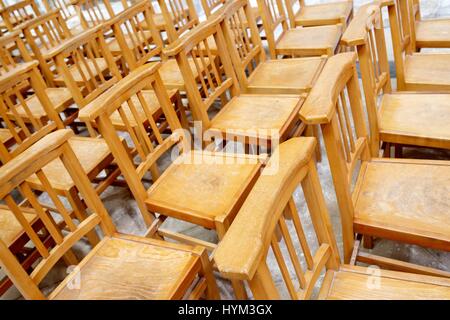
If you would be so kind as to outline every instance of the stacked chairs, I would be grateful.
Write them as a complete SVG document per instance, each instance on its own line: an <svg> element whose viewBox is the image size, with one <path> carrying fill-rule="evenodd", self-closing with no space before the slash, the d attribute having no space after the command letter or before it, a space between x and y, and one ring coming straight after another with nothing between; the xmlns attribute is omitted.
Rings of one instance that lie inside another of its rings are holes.
<svg viewBox="0 0 450 320"><path fill-rule="evenodd" d="M269 48L270 55L273 60L281 56L293 57L314 56L320 56L322 55L331 56L340 49L338 47L343 28L342 24L310 27L306 28L301 27L297 28L290 28L285 8L284 0L258 0L258 4L261 14Z"/></svg>
<svg viewBox="0 0 450 320"><path fill-rule="evenodd" d="M320 124L321 126L341 215L344 250L344 261L348 263L352 258L353 246L358 246L361 235L367 238L369 247L374 237L446 251L450 251L449 225L448 225L450 202L448 195L450 174L450 162L435 160L395 159L371 157L369 146L369 138L366 127L359 84L356 69L356 53L344 53L329 59L323 71L300 112L301 119L309 125ZM414 266L409 263L388 258L357 250L353 258L357 261L372 264L385 265L398 270L413 270L417 273L425 273L449 277L448 272L420 266Z"/></svg>
<svg viewBox="0 0 450 320"><path fill-rule="evenodd" d="M379 156L380 146L384 142L385 156L389 157L390 145L395 145L396 156L401 157L403 145L450 149L450 95L443 93L431 93L409 92L391 93L392 89L384 35L383 24L379 7L374 5L363 6L344 34L341 41L347 46L356 47L364 90L367 111L370 127L370 136L371 154L375 157Z"/></svg>
<svg viewBox="0 0 450 320"><path fill-rule="evenodd" d="M397 89L401 91L444 91L448 92L450 89L450 54L446 53L415 53L415 38L414 29L410 26L414 25L414 16L412 15L414 3L413 0L395 0L393 1L381 1L381 6L387 6L389 15L395 62L397 79Z"/></svg>
<svg viewBox="0 0 450 320"><path fill-rule="evenodd" d="M450 280L443 278L377 269L341 263L337 246L326 207L315 165L312 159L314 140L307 138L294 138L280 145L279 152L280 169L274 176L261 175L225 237L219 245L214 256L215 262L222 276L231 279L246 280L254 298L259 300L282 299L281 285L276 286L272 276L281 276L289 298L294 300L315 298L348 300L375 299L407 300L416 299L450 299ZM300 214L289 199L300 184L310 213ZM317 243L313 243L304 233L304 227L309 221L313 224L313 233L317 238ZM269 250L275 257L275 263L268 266ZM299 255L293 242L300 243L301 250ZM288 250L284 255L281 249L281 243ZM293 227L288 227L288 220L292 220ZM288 266L293 266L293 270L290 274ZM325 270L325 277L320 276Z"/></svg>
<svg viewBox="0 0 450 320"><path fill-rule="evenodd" d="M21 154L15 162L10 162L0 168L0 176L2 183L0 198L5 201L7 208L27 231L27 235L42 257L30 274L24 269L2 239L0 243L0 264L5 272L25 298L32 299L172 299L210 297L218 299L218 292L205 249L198 246L179 245L152 239L118 234L101 201L93 189L69 143L73 133L69 130L61 130L49 135ZM52 195L54 191L48 185L48 175L44 168L53 161L59 161L73 180L90 210L91 214L79 224L74 224L65 206L59 206L57 211L67 224L67 229L62 233L55 225L55 219L41 203L33 192L34 187L27 179L38 179L43 182L45 192L50 195L52 201L59 202ZM100 228L104 237L100 243L91 246L80 262L77 258L72 264L78 266L47 296L39 289L38 285L64 255L73 254L74 246L90 232L94 232L96 228ZM52 250L47 249L27 218L30 212L41 219L50 236L56 244ZM23 205L14 198L14 192L20 192L29 205ZM76 279L79 279L80 286L76 286Z"/></svg>
<svg viewBox="0 0 450 320"><path fill-rule="evenodd" d="M108 143L127 183L135 198L149 228L148 234L152 235L157 231L161 236L172 237L193 243L200 243L213 250L215 245L189 237L177 235L171 232L156 229L168 216L190 222L216 231L221 239L232 221L248 191L252 186L262 164L258 157L249 155L228 155L221 153L208 153L192 150L190 136L182 129L169 98L158 73L159 64L141 66L80 112L80 118L89 125L93 136L96 136L95 128ZM160 107L147 104L146 95L155 95ZM171 155L172 164L166 168L160 164L165 155ZM235 283L236 294L240 297L244 294ZM120 141L122 136L127 136L127 147ZM150 178L153 183L149 189L144 182ZM156 212L160 216L155 220Z"/></svg>
<svg viewBox="0 0 450 320"><path fill-rule="evenodd" d="M169 57L175 57L184 79L190 110L195 121L201 122L203 135L203 140L212 140L220 142L237 141L249 146L261 146L269 148L272 140L285 140L292 136L299 135L303 130L303 126L299 123L298 114L304 99L300 94L283 95L275 94L242 94L232 63L227 51L226 43L220 23L223 18L219 15L215 15L215 17L182 37L176 42L164 49L164 54ZM210 39L214 39L219 54L214 56L209 47ZM220 111L216 114L210 112L216 104L216 99L220 99Z"/></svg>
<svg viewBox="0 0 450 320"><path fill-rule="evenodd" d="M301 26L307 27L310 26L317 26L326 25L341 24L345 29L352 18L353 14L353 0L344 0L334 1L312 5L308 5L305 0L285 0L286 10L288 14L291 27L295 28Z"/></svg>

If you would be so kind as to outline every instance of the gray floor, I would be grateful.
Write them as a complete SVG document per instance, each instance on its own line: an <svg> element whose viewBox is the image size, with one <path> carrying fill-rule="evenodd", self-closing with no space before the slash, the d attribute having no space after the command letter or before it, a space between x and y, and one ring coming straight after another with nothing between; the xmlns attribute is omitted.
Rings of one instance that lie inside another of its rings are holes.
<svg viewBox="0 0 450 320"><path fill-rule="evenodd" d="M138 210L129 192L120 188L111 188L103 195L102 199L119 230L126 233L141 234L145 231L145 227ZM379 254L411 262L434 267L450 271L450 254L426 249L411 245L401 245L387 240L377 241L374 251ZM329 212L339 245L341 241L340 219L325 150L323 150L324 159L317 165ZM164 227L210 241L217 241L214 233L193 225L169 219ZM422 13L424 18L446 16L450 16L450 0L422 0ZM300 190L295 193L296 203L306 227L308 240L314 243L315 237L311 225L308 221L307 212ZM444 152L407 150L407 155L413 157L431 157L446 158L450 155ZM275 262L273 257L269 254L269 267L274 269L274 279L282 294L283 298L288 298L287 293L282 283L282 279L275 267ZM43 282L44 290L50 290L65 274L65 269L60 269ZM232 298L232 293L229 284L218 277L222 298L227 299ZM16 299L21 297L14 287L2 298L11 299ZM356 8L369 1L354 0ZM311 0L306 3L328 2L324 0ZM392 61L392 46L389 45L389 53ZM390 43L389 31L387 28L386 33L389 44ZM291 274L295 275L293 268L290 268ZM297 242L295 247L300 248ZM194 0L197 4L199 0Z"/></svg>

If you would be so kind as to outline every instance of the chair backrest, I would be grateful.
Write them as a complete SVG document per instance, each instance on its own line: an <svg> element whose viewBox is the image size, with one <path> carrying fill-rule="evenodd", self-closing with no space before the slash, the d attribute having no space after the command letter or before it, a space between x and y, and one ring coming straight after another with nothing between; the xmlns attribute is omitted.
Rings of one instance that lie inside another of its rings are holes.
<svg viewBox="0 0 450 320"><path fill-rule="evenodd" d="M21 30L15 30L4 35L0 37L0 75L10 71L12 67L13 68L17 66L17 64L26 61L31 61L32 59L30 54L21 38Z"/></svg>
<svg viewBox="0 0 450 320"><path fill-rule="evenodd" d="M0 163L6 163L15 158L34 143L49 133L57 128L64 128L62 121L59 117L45 91L46 85L39 71L37 61L30 62L19 64L9 72L0 76L0 121L2 124L0 131L2 138L0 144ZM37 117L32 114L31 99L23 89L28 87L32 89L27 91L32 91L44 109L45 117Z"/></svg>
<svg viewBox="0 0 450 320"><path fill-rule="evenodd" d="M354 235L353 230L353 222L354 210L351 193L354 176L359 172L361 161L370 159L370 153L361 95L356 68L356 53L343 53L329 59L311 92L300 110L300 118L308 125L321 125L323 135L341 215L343 235L345 262L349 261L353 248Z"/></svg>
<svg viewBox="0 0 450 320"><path fill-rule="evenodd" d="M396 69L397 85L398 90L404 90L404 84L405 80L404 73L404 61L405 55L410 54L415 51L415 20L413 14L413 2L410 0L394 0L390 1L384 0L379 3L383 6L387 4L393 45L394 56Z"/></svg>
<svg viewBox="0 0 450 320"><path fill-rule="evenodd" d="M82 27L86 29L103 23L114 17L118 12L115 12L109 0L73 0L72 3L80 19Z"/></svg>
<svg viewBox="0 0 450 320"><path fill-rule="evenodd" d="M38 60L42 71L49 84L53 86L53 79L56 74L56 69L51 56L46 54L54 48L73 36L64 19L61 14L61 10L57 9L43 15L24 24L22 29L25 36L27 45L30 47L34 55L34 58Z"/></svg>
<svg viewBox="0 0 450 320"><path fill-rule="evenodd" d="M212 14L218 9L222 7L227 1L228 0L201 0L201 3L206 16L208 17Z"/></svg>
<svg viewBox="0 0 450 320"><path fill-rule="evenodd" d="M199 19L194 5L193 0L158 0L159 6L164 18L166 30L169 42L173 42L179 38L179 37L199 24Z"/></svg>
<svg viewBox="0 0 450 320"><path fill-rule="evenodd" d="M289 18L290 27L293 28L297 27L295 22L297 14L300 12L301 8L305 6L305 1L303 0L284 0L284 2L287 14ZM299 10L294 10L297 8Z"/></svg>
<svg viewBox="0 0 450 320"><path fill-rule="evenodd" d="M268 161L278 161L278 171L272 175L265 175L263 171L226 234L219 244L214 255L214 260L221 274L226 278L247 281L255 299L281 299L273 279L274 269L280 273L291 299L307 299L312 296L316 283L324 269L337 270L340 263L336 240L332 229L314 161L312 157L316 143L315 138L293 138L281 144L274 156ZM293 194L300 184L310 213L300 214L293 199ZM308 215L317 237L317 244L308 239L305 232ZM272 249L276 264L272 262L270 270L268 263L270 249Z"/></svg>
<svg viewBox="0 0 450 320"><path fill-rule="evenodd" d="M54 57L53 58L56 63L58 75L62 78L65 84L70 90L74 100L78 107L82 108L109 88L121 78L121 74L104 38L104 25L100 25L72 38L59 46L52 49L47 55Z"/></svg>
<svg viewBox="0 0 450 320"><path fill-rule="evenodd" d="M9 31L11 31L18 25L29 20L31 20L37 17L41 14L37 5L34 0L23 0L16 3L6 7L0 10L0 14L5 24Z"/></svg>
<svg viewBox="0 0 450 320"><path fill-rule="evenodd" d="M378 5L369 4L360 8L353 20L349 25L341 40L342 44L349 47L355 47L358 53L359 63L370 129L370 136L371 152L372 156L378 157L380 148L378 117L378 108L380 95L392 92L388 58L386 47L384 31L381 11Z"/></svg>
<svg viewBox="0 0 450 320"><path fill-rule="evenodd" d="M47 11L52 11L56 9L59 9L63 18L63 19L67 20L77 15L77 13L74 6L73 7L70 0L45 0L43 1Z"/></svg>
<svg viewBox="0 0 450 320"><path fill-rule="evenodd" d="M0 167L0 199L4 208L12 212L42 259L37 264L29 275L4 242L0 240L0 266L25 299L44 299L45 295L38 287L40 283L62 257L70 258L71 263L78 264L78 260L71 249L91 231L99 225L106 236L111 236L114 231L114 227L104 207L70 146L68 141L73 135L72 130L67 129L57 131L46 136L21 154L16 159ZM89 216L78 224L74 223L70 214L72 209L67 203L63 204L61 199L51 187L48 178L45 166L53 161L58 161L71 177L91 212ZM42 222L46 231L56 245L49 249L45 244L26 216L31 214L36 215ZM40 181L41 187L39 192L35 192L33 181ZM48 200L36 195L42 192L48 196ZM62 223L57 224L55 213L62 219ZM46 204L50 204L54 207L50 210ZM63 235L62 228L66 229Z"/></svg>
<svg viewBox="0 0 450 320"><path fill-rule="evenodd" d="M110 21L117 41L120 47L121 52L127 64L128 69L132 70L145 63L155 57L160 56L163 47L163 43L159 33L157 30L152 17L152 10L150 1L145 0L127 9L122 13L118 15Z"/></svg>
<svg viewBox="0 0 450 320"><path fill-rule="evenodd" d="M276 55L275 48L278 41L289 28L287 17L283 3L283 0L257 0L259 10L262 16L263 24L266 35L267 40L269 47L269 51L272 59L277 59ZM281 27L280 31L276 30Z"/></svg>
<svg viewBox="0 0 450 320"><path fill-rule="evenodd" d="M222 12L224 18L221 23L223 32L227 43L229 53L234 66L239 83L243 90L248 87L248 79L259 64L266 60L266 56L255 20L253 17L252 8L247 0L237 0L229 3ZM245 16L245 22L243 19Z"/></svg>
<svg viewBox="0 0 450 320"><path fill-rule="evenodd" d="M240 94L240 90L230 57L228 53L225 39L220 24L222 16L216 14L163 50L163 54L169 57L175 57L184 79L186 92L189 100L189 104L194 120L202 122L203 129L206 130L210 127L210 120L208 111L213 104L220 98L223 105L232 97ZM214 55L210 48L211 43L211 39L213 39L218 50L217 55Z"/></svg>
<svg viewBox="0 0 450 320"><path fill-rule="evenodd" d="M153 216L148 211L144 202L146 195L145 179L147 182L150 174L151 180L156 181L161 173L157 161L175 146L187 141L167 92L163 84L158 71L160 64L147 65L140 67L133 71L113 87L95 100L89 105L79 112L79 118L87 124L92 136L96 136L96 129L107 142L128 185L134 196L148 226L153 222ZM181 152L188 151L181 148Z"/></svg>

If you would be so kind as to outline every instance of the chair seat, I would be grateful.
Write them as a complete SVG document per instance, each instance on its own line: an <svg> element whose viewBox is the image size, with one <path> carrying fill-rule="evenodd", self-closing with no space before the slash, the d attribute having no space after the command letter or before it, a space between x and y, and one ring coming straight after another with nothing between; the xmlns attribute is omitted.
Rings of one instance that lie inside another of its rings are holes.
<svg viewBox="0 0 450 320"><path fill-rule="evenodd" d="M58 113L64 111L68 106L72 104L73 100L72 96L69 89L65 88L46 88L45 90L54 108ZM35 118L43 118L47 116L47 114L37 96L33 95L32 97L26 99L29 110ZM17 113L25 118L29 118L29 116L20 104L16 109Z"/></svg>
<svg viewBox="0 0 450 320"><path fill-rule="evenodd" d="M74 137L69 140L69 142L82 167L89 177L93 178L107 165L113 160L108 146L104 140L99 138L79 137ZM66 170L60 159L58 158L51 162L43 168L43 170L52 187L59 192L69 191L74 186L74 182ZM35 188L40 189L41 184L37 176L33 175L27 181L32 184Z"/></svg>
<svg viewBox="0 0 450 320"><path fill-rule="evenodd" d="M169 59L162 62L159 72L162 80L167 89L171 90L172 89L176 89L181 91L185 91L185 85L183 77L178 65L175 59ZM195 65L195 61L191 58L188 58L191 70L194 72L194 77L198 76ZM206 64L209 64L209 59L205 57ZM199 59L198 65L203 66Z"/></svg>
<svg viewBox="0 0 450 320"><path fill-rule="evenodd" d="M3 144L8 145L13 137L13 136L9 130L9 129L4 128L0 128L0 142Z"/></svg>
<svg viewBox="0 0 450 320"><path fill-rule="evenodd" d="M97 70L93 60L91 59L86 59L86 63L88 66L89 70L87 70L84 64L73 65L68 69L79 86L84 86L86 81L90 81L92 77L89 72L93 72L93 76L97 77L99 73L95 70ZM108 65L107 61L103 58L94 58L100 72L104 72L108 69ZM60 73L55 77L54 82L59 86L64 86L64 78ZM80 74L78 67L80 67L82 71L83 75ZM85 80L83 76L87 78Z"/></svg>
<svg viewBox="0 0 450 320"><path fill-rule="evenodd" d="M329 299L348 300L413 300L450 299L450 283L449 279L406 273L378 269L374 271L364 267L344 265L337 271L328 271L327 275L332 277L330 288L324 288L321 298Z"/></svg>
<svg viewBox="0 0 450 320"><path fill-rule="evenodd" d="M242 95L234 97L211 121L210 131L216 131L230 134L232 130L236 136L249 136L249 130L255 131L259 130L259 139L265 138L270 139L276 135L283 138L298 118L298 113L300 108L303 103L303 98L296 95Z"/></svg>
<svg viewBox="0 0 450 320"><path fill-rule="evenodd" d="M145 30L137 35L132 36L128 34L125 34L124 36L127 47L131 49L132 50L134 50L136 46L135 40L136 42L136 37L138 37L139 38L141 42L136 45L142 45L145 43L142 40L142 33L145 37L144 41L147 41L152 38L152 35L150 31L146 30ZM121 55L122 51L118 42L116 38L113 38L111 42L107 43L110 50L113 55Z"/></svg>
<svg viewBox="0 0 450 320"><path fill-rule="evenodd" d="M12 245L18 238L24 234L24 229L15 217L14 213L10 211L7 207L0 205L0 240L8 246L8 247ZM37 215L32 213L23 212L26 219L31 225L38 220Z"/></svg>
<svg viewBox="0 0 450 320"><path fill-rule="evenodd" d="M417 90L418 91L431 90L436 91L443 90L447 91L450 90L450 54L443 54L421 53L419 54L407 55L405 61L405 74L406 90L411 91Z"/></svg>
<svg viewBox="0 0 450 320"><path fill-rule="evenodd" d="M309 5L303 6L297 14L295 18L295 22L297 26L312 26L329 25L341 23L347 21L352 13L353 7L352 1L342 1L340 2L336 2L321 4L313 5Z"/></svg>
<svg viewBox="0 0 450 320"><path fill-rule="evenodd" d="M354 221L355 232L366 234L439 249L449 248L450 242L450 196L450 163L443 161L394 159L373 159L371 162L363 162L354 193L355 208Z"/></svg>
<svg viewBox="0 0 450 320"><path fill-rule="evenodd" d="M342 32L342 27L338 25L331 25L327 26L321 26L302 28L289 29L281 36L276 46L277 54L282 55L305 56L333 55L339 43Z"/></svg>
<svg viewBox="0 0 450 320"><path fill-rule="evenodd" d="M269 60L262 63L254 70L248 80L248 93L256 93L293 94L297 94L305 92L309 92L327 60L325 58L315 57L310 58Z"/></svg>
<svg viewBox="0 0 450 320"><path fill-rule="evenodd" d="M443 148L450 149L450 94L406 94L388 94L384 95L381 105L379 118L380 134L381 140L388 142L429 147Z"/></svg>
<svg viewBox="0 0 450 320"><path fill-rule="evenodd" d="M221 153L212 154L207 152L193 151L183 155L166 170L149 189L146 203L149 210L204 226L211 229L215 228L215 221L227 218L232 219L239 209L240 205L247 195L257 176L261 165L253 155L241 155L241 160L231 161L231 156Z"/></svg>
<svg viewBox="0 0 450 320"><path fill-rule="evenodd" d="M118 299L125 300L161 300L182 297L174 297L178 288L184 284L189 286L189 278L184 281L187 276L194 278L199 267L200 263L199 257L190 252L187 246L171 244L157 240L136 238L130 239L121 238L117 237L107 237L98 245L89 254L80 264L80 268L69 275L68 280L75 276L79 277L79 287L70 286L71 282L62 282L55 290L49 298L57 300L114 300Z"/></svg>
<svg viewBox="0 0 450 320"><path fill-rule="evenodd" d="M416 22L416 46L420 48L432 47L433 48L446 48L450 47L450 19L435 19L431 20L424 20Z"/></svg>
<svg viewBox="0 0 450 320"><path fill-rule="evenodd" d="M158 100L154 91L150 90L142 90L143 97L149 108L152 115L153 115L154 119L158 118L162 111L159 104ZM140 102L138 97L135 95L131 97L132 103L136 109L137 113L142 116L142 119L147 119L147 116ZM110 118L114 126L117 127L126 129L125 125L118 111L115 111ZM131 111L127 103L125 102L123 110L126 115L128 121L130 125L134 127L137 126L136 120ZM177 90L171 90L168 93L171 100L177 94Z"/></svg>

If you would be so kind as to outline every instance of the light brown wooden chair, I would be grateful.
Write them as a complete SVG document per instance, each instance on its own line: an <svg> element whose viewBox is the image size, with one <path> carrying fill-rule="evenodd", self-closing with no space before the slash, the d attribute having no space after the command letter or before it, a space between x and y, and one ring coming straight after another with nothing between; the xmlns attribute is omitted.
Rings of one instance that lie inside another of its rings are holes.
<svg viewBox="0 0 450 320"><path fill-rule="evenodd" d="M315 86L300 111L300 117L307 125L320 124L321 126L341 215L345 263L350 261L355 241L355 234L364 236L368 241L367 246L371 245L371 236L446 251L450 250L450 236L448 221L450 214L449 182L450 176L450 162L446 161L376 158L371 158L356 67L356 53L343 53L329 59ZM356 261L384 266L401 271L412 270L429 274L450 276L447 272L425 267L414 267L409 263L375 255L358 250L354 257Z"/></svg>
<svg viewBox="0 0 450 320"><path fill-rule="evenodd" d="M261 13L264 27L269 47L269 51L272 59L276 59L280 56L296 57L309 56L318 56L325 55L330 56L337 52L340 38L342 34L342 25L332 25L303 28L290 28L287 16L283 2L285 0L258 0L258 6Z"/></svg>
<svg viewBox="0 0 450 320"><path fill-rule="evenodd" d="M71 30L67 25L61 14L61 10L57 9L40 16L28 22L22 24L20 27L25 37L26 44L31 50L32 54L32 58L38 60L40 65L40 68L47 82L51 86L55 86L54 77L57 76L57 71L54 63L53 56L48 54L54 48L60 45L74 36Z"/></svg>
<svg viewBox="0 0 450 320"><path fill-rule="evenodd" d="M31 54L30 53L21 37L22 31L19 29L8 33L0 37L0 75L6 72L8 72L18 64L25 61L28 62L32 60Z"/></svg>
<svg viewBox="0 0 450 320"><path fill-rule="evenodd" d="M450 149L450 94L434 94L415 92L406 92L392 93L387 52L385 43L383 23L379 6L369 5L360 8L355 17L342 37L341 41L344 45L356 48L358 54L367 111L370 127L370 136L371 154L375 157L379 156L381 143L384 142L385 155L389 157L390 144L396 144L396 155L401 156L402 145L409 145Z"/></svg>
<svg viewBox="0 0 450 320"><path fill-rule="evenodd" d="M271 141L282 141L303 132L304 127L296 115L303 102L303 97L299 95L251 94L242 94L235 73L220 24L222 19L221 15L215 15L162 51L169 57L175 57L177 61L184 79L190 109L194 120L201 122L204 141L210 139L220 141L238 140L242 144L270 147ZM216 43L219 55L213 55L209 49L209 42L212 37ZM216 106L220 98L220 111L216 114L212 112Z"/></svg>
<svg viewBox="0 0 450 320"><path fill-rule="evenodd" d="M214 260L221 275L229 279L246 281L255 299L276 299L287 298L281 294L287 289L287 297L294 299L343 299L350 300L373 299L450 299L450 279L384 270L374 267L364 267L341 263L335 238L312 155L314 148L314 138L293 138L280 145L277 158L268 161L279 161L279 171L274 175L261 175L215 253ZM299 212L291 197L300 184L309 213ZM312 224L312 236L306 236L305 228ZM278 281L274 282L274 275Z"/></svg>
<svg viewBox="0 0 450 320"><path fill-rule="evenodd" d="M49 91L37 68L37 61L17 65L14 69L0 76L0 121L2 125L0 129L0 164L14 162L28 148L54 130L64 128L64 124L58 113L58 106L54 105ZM72 137L70 143L86 173L96 184L96 191L101 194L115 179L120 173L116 166L112 165L113 157L104 140L81 137ZM69 175L65 172L59 161L53 161L44 167L44 171L48 174L48 181L57 196L66 198L72 205L75 210L69 213L80 222L87 215L85 205ZM8 247L17 254L26 269L29 269L40 256L33 250L28 250L26 245L29 239L22 228L14 220L8 210L1 210L0 220L5 223L0 225L0 238L8 242ZM29 215L30 220L37 229L43 228L41 219L36 219L36 215ZM35 180L31 179L28 181L38 190L43 190L46 186ZM98 243L98 238L95 233L90 233L88 237L91 243ZM5 280L0 285L0 292L9 287L10 282ZM48 246L54 242L43 233L43 240ZM24 87L29 87L34 94L23 94ZM95 179L107 170L105 178Z"/></svg>
<svg viewBox="0 0 450 320"><path fill-rule="evenodd" d="M4 23L4 27L0 26L0 28L4 28L9 29L7 30L12 31L16 26L24 22L40 16L41 14L36 2L33 0L22 0L18 2L0 9L0 15Z"/></svg>
<svg viewBox="0 0 450 320"><path fill-rule="evenodd" d="M70 0L44 0L43 2L45 6L47 12L49 12L58 9L60 10L62 18L66 21L66 23L70 28L71 32L76 35L84 31L84 29L81 24L81 21L78 16L75 7L72 5Z"/></svg>
<svg viewBox="0 0 450 320"><path fill-rule="evenodd" d="M219 295L205 248L200 247L175 244L149 238L118 234L104 206L92 187L68 141L74 136L71 130L61 130L47 136L25 151L14 161L0 168L0 198L25 230L42 258L29 275L4 242L0 240L0 265L25 299L175 299L204 297L218 299ZM48 186L48 175L44 167L54 161L59 161L74 181L91 211L90 215L79 224L74 224L67 208L61 205L52 188ZM39 284L65 254L72 253L74 246L96 228L100 228L104 236L100 243L90 248L80 262L74 255L73 270L47 297L39 288ZM45 191L58 208L57 212L67 224L67 229L64 234L56 228L54 218L35 195L33 185L27 181L31 178L38 179L46 186ZM50 250L46 248L25 217L30 211L41 219L56 245ZM13 198L13 191L20 191L30 206L23 206Z"/></svg>
<svg viewBox="0 0 450 320"><path fill-rule="evenodd" d="M159 61L163 44L160 35L157 31L152 18L152 12L151 3L145 0L127 9L108 22L112 27L115 36L112 40L108 42L108 47L114 56L123 56L127 71L133 70L143 64L152 60Z"/></svg>
<svg viewBox="0 0 450 320"><path fill-rule="evenodd" d="M70 91L75 102L80 109L116 83L122 77L118 68L116 59L112 55L105 40L104 33L105 28L102 24L73 37L48 51L47 55L55 60L57 74L53 79L53 83L58 86L66 86Z"/></svg>
<svg viewBox="0 0 450 320"><path fill-rule="evenodd" d="M133 194L149 228L148 235L156 234L184 242L201 244L212 250L216 248L214 244L159 228L157 227L168 217L184 220L216 231L219 239L223 237L256 178L262 165L257 156L236 155L221 153L214 153L191 149L190 134L182 130L166 91L158 74L158 64L140 66L103 95L98 98L80 112L80 118L91 126L90 130L95 137L95 130L99 131L101 135L108 143L128 185ZM148 94L153 94L159 102L159 109L145 101ZM162 164L168 155L173 163L167 167ZM237 297L245 298L236 283ZM123 145L120 137L126 137L127 147ZM152 183L150 187L146 183L150 177ZM160 216L155 220L156 212Z"/></svg>
<svg viewBox="0 0 450 320"><path fill-rule="evenodd" d="M381 6L387 6L388 10L393 46L395 62L397 82L397 89L401 91L433 91L448 92L450 89L450 54L442 53L416 53L414 46L415 39L414 31L411 27L412 19L408 12L412 12L413 3L409 0L387 0L379 2Z"/></svg>
<svg viewBox="0 0 450 320"><path fill-rule="evenodd" d="M284 0L291 27L293 28L301 26L307 27L314 26L341 24L345 30L353 15L353 0L341 0L315 4L307 4L307 0Z"/></svg>

